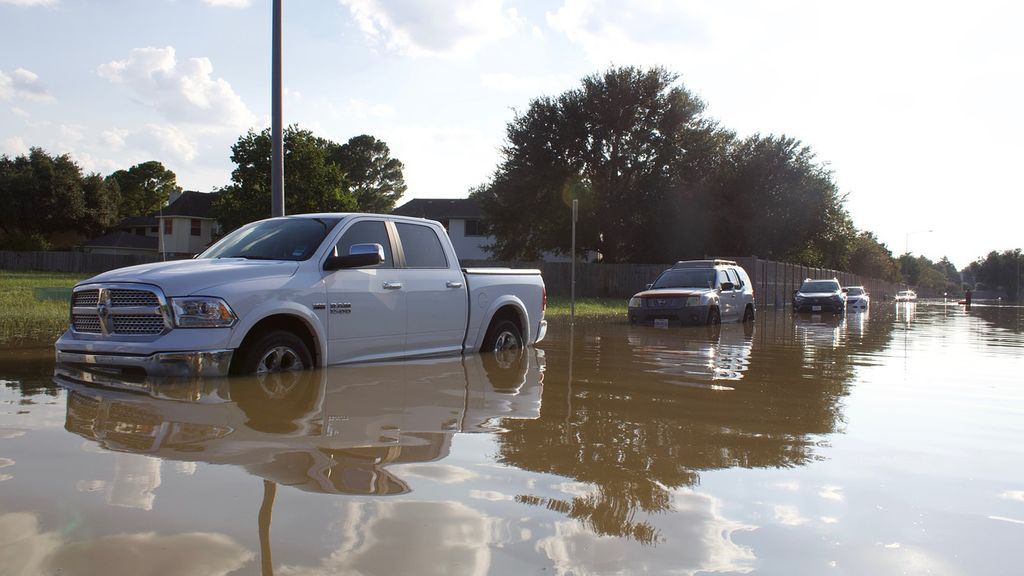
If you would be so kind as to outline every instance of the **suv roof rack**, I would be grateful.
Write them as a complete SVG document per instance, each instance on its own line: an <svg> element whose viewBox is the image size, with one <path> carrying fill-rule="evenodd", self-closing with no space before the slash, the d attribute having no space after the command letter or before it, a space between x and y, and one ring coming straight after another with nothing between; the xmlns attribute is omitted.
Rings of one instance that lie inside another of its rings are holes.
<svg viewBox="0 0 1024 576"><path fill-rule="evenodd" d="M711 260L700 260L678 261L672 268L702 268L711 267L719 265L729 265L733 266L737 265L735 261L719 259L715 259Z"/></svg>

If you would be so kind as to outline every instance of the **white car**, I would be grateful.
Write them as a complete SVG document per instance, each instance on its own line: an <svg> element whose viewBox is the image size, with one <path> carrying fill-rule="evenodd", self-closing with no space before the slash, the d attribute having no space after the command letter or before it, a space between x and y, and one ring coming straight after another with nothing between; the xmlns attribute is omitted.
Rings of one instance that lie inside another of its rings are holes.
<svg viewBox="0 0 1024 576"><path fill-rule="evenodd" d="M843 289L847 297L847 309L865 310L869 307L870 301L870 296L863 286L850 286Z"/></svg>
<svg viewBox="0 0 1024 576"><path fill-rule="evenodd" d="M753 322L756 312L752 282L745 270L733 260L704 260L681 261L665 271L645 290L634 295L628 302L628 318L631 323L653 323L657 325L670 322L686 325L717 324L728 322Z"/></svg>

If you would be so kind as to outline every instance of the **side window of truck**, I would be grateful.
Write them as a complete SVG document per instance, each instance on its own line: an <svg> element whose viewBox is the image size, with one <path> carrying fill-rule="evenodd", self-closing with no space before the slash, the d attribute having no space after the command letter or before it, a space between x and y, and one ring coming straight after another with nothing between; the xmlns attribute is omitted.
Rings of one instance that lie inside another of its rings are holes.
<svg viewBox="0 0 1024 576"><path fill-rule="evenodd" d="M384 268L394 268L394 262L390 240L385 226L384 221L364 220L352 224L344 233L335 247L335 255L347 255L351 246L355 244L370 243L376 243L383 245L385 257L383 262L375 267Z"/></svg>
<svg viewBox="0 0 1024 576"><path fill-rule="evenodd" d="M395 223L398 233L405 259L405 265L409 268L448 268L448 261L440 241L433 228L421 225L405 223Z"/></svg>
<svg viewBox="0 0 1024 576"><path fill-rule="evenodd" d="M735 288L738 289L743 287L743 282L741 278L737 273L736 269L729 268L727 271L730 281L733 282Z"/></svg>

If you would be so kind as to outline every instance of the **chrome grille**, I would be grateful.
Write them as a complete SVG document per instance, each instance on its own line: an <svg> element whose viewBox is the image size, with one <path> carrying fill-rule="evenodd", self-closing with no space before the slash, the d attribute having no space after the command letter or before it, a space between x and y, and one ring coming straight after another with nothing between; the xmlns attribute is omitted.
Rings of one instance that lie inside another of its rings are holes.
<svg viewBox="0 0 1024 576"><path fill-rule="evenodd" d="M78 333L100 335L106 337L127 336L131 337L160 335L171 327L166 300L158 288L147 289L134 284L94 284L75 291L72 300L71 321L72 329Z"/></svg>
<svg viewBox="0 0 1024 576"><path fill-rule="evenodd" d="M82 290L84 291L74 292L73 301L72 305L76 307L95 306L98 304L98 298L99 290Z"/></svg>
<svg viewBox="0 0 1024 576"><path fill-rule="evenodd" d="M156 295L152 292L145 290L136 290L112 289L110 292L110 301L112 306L120 307L131 306L159 306L159 301Z"/></svg>
<svg viewBox="0 0 1024 576"><path fill-rule="evenodd" d="M95 314L91 315L81 315L75 314L73 317L72 324L75 331L83 333L101 333L99 317Z"/></svg>
<svg viewBox="0 0 1024 576"><path fill-rule="evenodd" d="M680 308L685 300L678 297L656 297L651 296L643 298L647 308L657 309L660 308Z"/></svg>
<svg viewBox="0 0 1024 576"><path fill-rule="evenodd" d="M112 318L113 322L114 333L125 334L158 334L163 330L164 326L163 318L158 316L148 316L133 315L129 316L115 316Z"/></svg>

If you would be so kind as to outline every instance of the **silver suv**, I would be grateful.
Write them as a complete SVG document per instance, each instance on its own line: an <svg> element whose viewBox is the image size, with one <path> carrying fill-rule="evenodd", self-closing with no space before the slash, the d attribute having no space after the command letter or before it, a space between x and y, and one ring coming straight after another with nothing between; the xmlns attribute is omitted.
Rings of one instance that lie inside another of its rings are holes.
<svg viewBox="0 0 1024 576"><path fill-rule="evenodd" d="M847 297L837 279L816 279L806 278L798 290L794 291L792 304L794 312L819 312L827 311L836 314L846 313Z"/></svg>
<svg viewBox="0 0 1024 576"><path fill-rule="evenodd" d="M725 260L694 260L677 262L674 266L666 270L644 291L637 293L628 302L628 318L631 323L656 323L678 322L684 324L718 324L722 322L753 321L755 314L753 285L744 269L733 261Z"/></svg>

